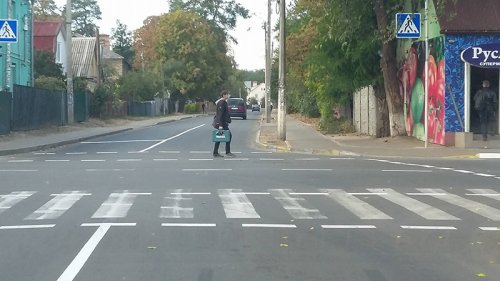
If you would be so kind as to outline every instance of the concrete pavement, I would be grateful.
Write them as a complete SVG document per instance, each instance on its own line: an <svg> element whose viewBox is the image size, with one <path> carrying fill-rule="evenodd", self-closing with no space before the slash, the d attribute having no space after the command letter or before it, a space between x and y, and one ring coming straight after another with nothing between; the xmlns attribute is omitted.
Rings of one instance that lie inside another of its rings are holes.
<svg viewBox="0 0 500 281"><path fill-rule="evenodd" d="M500 149L464 149L430 144L426 149L423 142L411 137L375 138L369 136L351 135L323 135L310 125L294 119L288 115L286 125L286 141L279 140L277 130L277 118L274 111L271 123L266 123L263 113L261 116L260 125L256 141L261 148L284 152L293 152L311 154L346 156L381 157L430 158L500 158ZM97 123L89 122L42 130L26 132L14 132L6 136L0 136L0 155L9 155L47 149L78 142L101 136L118 133L132 129L156 125L199 116L201 115L173 115L169 116L138 120L124 120L112 123Z"/></svg>

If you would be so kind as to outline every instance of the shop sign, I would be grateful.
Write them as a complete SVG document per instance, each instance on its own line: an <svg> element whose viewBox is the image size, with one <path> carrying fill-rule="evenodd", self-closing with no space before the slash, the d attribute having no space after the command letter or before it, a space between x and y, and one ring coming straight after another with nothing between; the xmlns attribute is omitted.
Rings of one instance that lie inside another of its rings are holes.
<svg viewBox="0 0 500 281"><path fill-rule="evenodd" d="M485 68L500 68L500 43L495 44L484 44L470 47L462 51L461 55L462 61L466 62L474 66Z"/></svg>

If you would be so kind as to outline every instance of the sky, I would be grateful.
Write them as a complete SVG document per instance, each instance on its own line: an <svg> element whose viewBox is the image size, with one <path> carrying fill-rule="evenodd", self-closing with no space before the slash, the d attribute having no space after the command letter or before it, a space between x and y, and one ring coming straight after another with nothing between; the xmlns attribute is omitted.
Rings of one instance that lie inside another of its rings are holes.
<svg viewBox="0 0 500 281"><path fill-rule="evenodd" d="M267 17L267 0L235 0L249 10L252 18L244 20L239 17L236 29L229 33L238 40L238 45L231 44L232 53L235 59L239 69L255 70L265 68L265 35L262 26ZM143 25L143 20L152 15L160 15L168 12L168 7L167 0L145 0L141 1L133 0L96 0L102 12L102 20L98 21L98 25L102 34L111 34L111 29L116 27L116 21L119 20L126 25L129 32L139 28ZM62 6L66 4L67 0L54 0L58 6ZM276 22L278 15L273 11L272 18L272 22ZM276 10L276 4L272 4L272 9Z"/></svg>

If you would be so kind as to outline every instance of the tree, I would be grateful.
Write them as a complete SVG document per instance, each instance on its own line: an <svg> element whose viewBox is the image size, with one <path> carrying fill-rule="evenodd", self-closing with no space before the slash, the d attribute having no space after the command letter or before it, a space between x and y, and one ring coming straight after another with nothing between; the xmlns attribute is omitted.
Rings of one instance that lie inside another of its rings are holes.
<svg viewBox="0 0 500 281"><path fill-rule="evenodd" d="M181 61L185 69L174 74L175 78L175 88L184 94L188 94L191 97L198 97L210 95L215 97L228 78L232 70L231 60L227 55L226 43L217 39L216 32L210 24L198 15L194 13L179 10L162 16L160 22L160 28L158 33L159 40L156 49L159 60L165 63L171 60Z"/></svg>
<svg viewBox="0 0 500 281"><path fill-rule="evenodd" d="M245 19L249 17L249 11L234 0L168 0L170 9L171 11L182 10L194 12L201 16L203 18L216 25L221 30L234 30L238 16L240 16Z"/></svg>
<svg viewBox="0 0 500 281"><path fill-rule="evenodd" d="M60 19L61 17L60 11L56 4L53 0L38 0L33 2L33 10L34 18L37 20L43 20Z"/></svg>
<svg viewBox="0 0 500 281"><path fill-rule="evenodd" d="M143 101L154 100L155 94L159 92L160 88L158 82L159 80L156 73L150 72L131 72L126 75L120 78L118 83L119 85L118 89L118 93L121 98L125 100L138 101Z"/></svg>
<svg viewBox="0 0 500 281"><path fill-rule="evenodd" d="M132 37L132 33L127 30L127 26L118 20L116 21L117 27L112 29L112 33L111 37L113 40L113 51L120 55L124 57L124 58L128 63L132 63L134 58L133 42Z"/></svg>
<svg viewBox="0 0 500 281"><path fill-rule="evenodd" d="M62 67L62 65L55 63L55 59L53 54L49 52L43 51L35 51L34 56L34 77L35 79L41 76L52 77L58 79L62 81L64 78Z"/></svg>
<svg viewBox="0 0 500 281"><path fill-rule="evenodd" d="M102 14L96 0L72 0L72 17L73 23L72 27L74 32L82 35L83 36L94 37L96 34L95 30L96 28L96 21L101 19Z"/></svg>
<svg viewBox="0 0 500 281"><path fill-rule="evenodd" d="M144 22L143 26L135 31L133 35L133 48L135 51L134 63L133 64L136 69L147 69L155 66L159 59L157 52L157 47L159 40L158 33L159 35L160 29L161 17L157 16L153 16L147 18Z"/></svg>

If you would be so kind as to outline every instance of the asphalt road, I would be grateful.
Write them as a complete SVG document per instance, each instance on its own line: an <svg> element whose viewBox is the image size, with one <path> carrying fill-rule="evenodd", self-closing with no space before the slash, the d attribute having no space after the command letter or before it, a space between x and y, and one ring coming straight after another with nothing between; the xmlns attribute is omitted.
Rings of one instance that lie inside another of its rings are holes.
<svg viewBox="0 0 500 281"><path fill-rule="evenodd" d="M0 158L0 280L12 281L79 280L265 281L270 280L336 280L383 281L387 280L426 281L498 280L500 273L500 168L499 160L392 160L277 153L260 150L255 145L259 114L250 112L247 120L234 120L231 126L234 137L232 149L237 158L212 159L211 117L197 118L136 130L51 150Z"/></svg>

